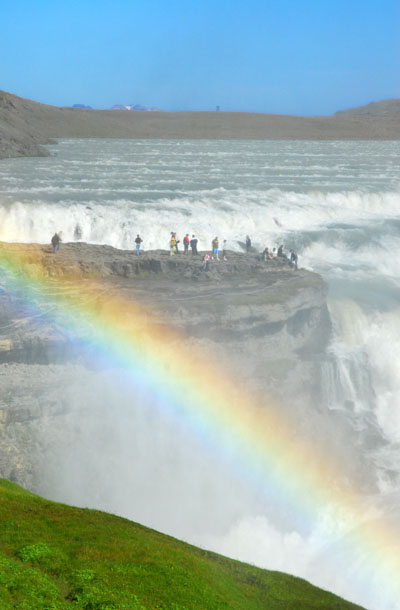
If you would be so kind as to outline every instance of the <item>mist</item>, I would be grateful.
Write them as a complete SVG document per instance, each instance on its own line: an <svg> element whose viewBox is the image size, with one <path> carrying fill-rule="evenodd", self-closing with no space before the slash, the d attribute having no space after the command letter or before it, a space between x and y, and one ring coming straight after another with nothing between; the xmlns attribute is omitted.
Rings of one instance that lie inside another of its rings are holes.
<svg viewBox="0 0 400 610"><path fill-rule="evenodd" d="M345 553L346 538L358 524L350 523L345 512L341 513L335 503L327 504L315 522L299 527L294 513L292 526L287 517L280 519L278 510L251 479L246 480L234 469L234 463L225 459L218 448L195 436L187 422L170 415L162 403L149 402L139 388L133 387L123 372L114 369L92 370L76 367L59 388L59 396L68 408L68 412L56 418L49 418L36 429L35 436L41 448L40 478L35 486L35 491L51 499L79 506L99 509L116 514L201 547L268 569L284 571L304 578L317 585L370 608L393 609L391 593L383 594L372 573L367 586L364 573L370 570L367 552L360 548L354 565L354 553ZM376 503L371 494L366 502L366 515Z"/></svg>
<svg viewBox="0 0 400 610"><path fill-rule="evenodd" d="M378 560L398 556L396 548L400 483L399 439L400 279L396 254L400 248L398 152L397 142L268 142L111 142L101 143L61 141L54 149L58 157L44 160L25 160L19 174L5 163L2 176L6 204L1 208L0 238L9 233L14 241L45 241L56 230L65 230L65 240L106 243L129 251L138 230L145 240L144 246L165 248L170 229L177 229L179 235L195 231L203 249L216 233L227 240L232 251L240 252L244 235L249 233L257 250L283 243L299 253L299 268L319 273L328 286L329 343L321 349L305 349L301 339L321 331L323 320L313 316L317 303L303 293L298 301L276 289L283 306L267 305L269 286L260 300L249 302L250 295L224 283L189 282L185 285L190 294L186 301L174 279L152 288L151 299L163 309L170 327L188 328L192 347L230 364L234 380L244 392L276 390L278 411L291 422L293 437L325 452L328 461L331 449L339 462L338 479L347 483L361 509L351 521L337 503L328 501L312 519L299 519L301 506L287 505L240 464L240 456L224 454L216 439L208 439L173 411L174 402L185 398L172 392L166 401L102 358L101 365L61 363L25 368L23 377L9 367L17 382L13 400L30 393L42 410L42 418L29 424L37 455L30 471L32 490L54 500L109 511L197 545L267 568L293 573L372 610L399 610L394 575L381 573ZM380 546L373 534L375 521L393 533L391 544ZM287 321L299 307L303 307L289 333ZM255 324L258 318L268 327L264 337ZM215 294L223 294L227 295L215 305Z"/></svg>

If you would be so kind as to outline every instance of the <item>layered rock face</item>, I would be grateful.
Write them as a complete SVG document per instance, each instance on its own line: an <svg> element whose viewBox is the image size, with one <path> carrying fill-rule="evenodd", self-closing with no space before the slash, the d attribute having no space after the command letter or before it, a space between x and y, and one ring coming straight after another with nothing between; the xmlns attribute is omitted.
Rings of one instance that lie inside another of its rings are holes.
<svg viewBox="0 0 400 610"><path fill-rule="evenodd" d="M56 323L52 317L52 278L66 293L79 299L80 289L94 280L99 288L95 306L100 309L115 294L146 307L157 324L175 328L179 336L201 355L210 357L251 390L279 401L293 421L293 430L318 435L322 443L331 435L332 417L327 418L320 408L320 363L330 336L330 322L326 302L326 286L320 276L302 269L294 270L285 259L262 261L257 254L227 253L227 261L211 260L208 270L203 269L202 255L197 256L179 254L171 257L167 251L146 252L137 257L134 252L117 250L111 247L77 244L62 244L60 251L53 255L49 246L10 244L0 244L0 257L15 261L23 255L23 266L33 276L45 276L50 280L41 284L41 309L34 309L35 292L26 293L23 282L11 293L3 280L0 292L0 476L12 479L33 489L40 489L40 462L48 456L57 437L55 430L81 418L90 401L90 391L101 373L92 367L88 354L81 353L69 330ZM80 381L80 394L70 392L71 380Z"/></svg>

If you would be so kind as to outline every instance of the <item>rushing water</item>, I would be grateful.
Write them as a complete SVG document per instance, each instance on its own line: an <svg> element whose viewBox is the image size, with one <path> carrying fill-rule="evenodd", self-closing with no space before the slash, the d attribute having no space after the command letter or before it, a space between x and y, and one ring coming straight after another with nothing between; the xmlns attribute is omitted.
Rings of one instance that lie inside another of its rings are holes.
<svg viewBox="0 0 400 610"><path fill-rule="evenodd" d="M400 266L400 191L399 142L288 142L80 140L64 140L50 147L51 158L6 160L0 164L0 241L48 242L55 231L62 231L63 240L106 244L125 249L134 249L135 234L140 233L145 249L166 248L172 229L182 238L185 233L196 234L201 249L209 248L213 236L228 240L228 249L240 249L246 233L252 237L254 247L261 249L282 244L299 252L299 265L321 273L329 285L329 305L334 331L324 372L325 405L351 418L355 426L366 431L368 438L360 451L367 451L376 469L380 501L390 512L396 512L400 482ZM353 592L351 582L336 583L300 566L307 561L312 564L314 545L318 548L318 532L306 540L281 534L260 518L243 521L224 538L201 541L225 553L265 566L298 573L376 610L400 608L396 601L381 591ZM264 550L260 550L259 539L265 540Z"/></svg>

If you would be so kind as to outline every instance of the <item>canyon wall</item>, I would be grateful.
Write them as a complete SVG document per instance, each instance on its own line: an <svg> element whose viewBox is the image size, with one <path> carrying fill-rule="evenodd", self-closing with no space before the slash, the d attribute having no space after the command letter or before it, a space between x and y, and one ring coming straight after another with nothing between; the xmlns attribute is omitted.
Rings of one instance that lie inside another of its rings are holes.
<svg viewBox="0 0 400 610"><path fill-rule="evenodd" d="M145 252L138 258L134 252L117 250L111 247L75 243L62 245L59 253L53 254L50 246L14 244L0 244L0 257L14 261L23 255L24 267L32 277L45 277L46 281L36 285L41 294L40 311L34 308L35 290L28 293L27 282L22 282L10 293L4 280L0 292L0 475L34 489L40 489L40 461L51 456L51 447L68 422L81 419L90 402L90 390L104 371L92 366L90 354L81 352L69 329L57 324L52 314L53 302L52 281L77 300L85 283L95 281L98 288L95 305L99 311L115 295L148 308L149 315L159 326L177 330L176 341L185 341L195 352L225 368L236 381L268 400L277 400L292 422L294 434L318 434L321 443L332 437L331 426L342 428L321 407L321 367L331 330L326 301L326 287L321 277L303 269L294 270L284 258L263 262L258 255L228 252L227 261L211 261L208 271L203 270L202 257L178 255L172 257L165 251ZM80 382L79 393L71 391L72 379ZM341 428L338 443L345 432Z"/></svg>

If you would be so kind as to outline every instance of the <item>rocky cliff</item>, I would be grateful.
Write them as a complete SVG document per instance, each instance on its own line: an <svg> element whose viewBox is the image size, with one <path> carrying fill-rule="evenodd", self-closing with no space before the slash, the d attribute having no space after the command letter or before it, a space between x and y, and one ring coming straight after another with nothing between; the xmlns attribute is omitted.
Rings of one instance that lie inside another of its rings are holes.
<svg viewBox="0 0 400 610"><path fill-rule="evenodd" d="M347 433L342 422L320 408L321 384L320 366L330 334L330 321L326 303L326 287L321 277L303 269L293 270L285 258L264 262L255 254L247 255L229 252L227 261L211 261L208 270L203 270L202 257L178 255L172 257L165 251L144 252L139 258L134 252L117 250L111 247L76 243L63 245L57 254L52 254L50 247L37 245L0 244L0 258L11 256L14 260L23 253L25 268L50 279L47 283L49 310L51 305L51 278L62 279L63 290L78 297L82 287L95 277L100 288L95 305L100 308L115 294L150 308L158 324L176 328L199 354L210 354L238 380L254 391L278 400L291 419L294 431L319 437L317 443L342 442ZM66 328L60 327L44 311L43 316L30 306L34 295L27 301L23 286L12 294L4 289L0 293L0 475L42 492L47 491L40 480L41 461L51 459L52 447L67 435L72 435L91 402L91 392L102 372L92 367L89 355L81 353ZM79 379L79 392L72 391L72 381Z"/></svg>
<svg viewBox="0 0 400 610"><path fill-rule="evenodd" d="M9 253L15 257L23 250L25 268L51 278L63 278L66 287L70 280L100 279L107 295L117 291L127 298L156 306L161 316L190 336L224 344L269 341L268 352L273 359L295 354L312 355L324 348L329 330L325 299L326 289L321 277L304 270L293 271L285 258L263 262L257 254L246 255L230 252L227 261L210 261L208 271L203 270L202 254L196 257L180 254L172 257L165 251L152 251L137 257L134 252L118 250L109 246L99 246L76 243L64 245L55 256L49 247L13 244L0 245L0 256ZM57 336L52 326L34 318L23 318L24 311L13 296L3 292L0 296L0 319L7 330L0 333L0 362L50 363L54 343L61 352L65 342L63 335ZM260 344L259 351L265 351Z"/></svg>

